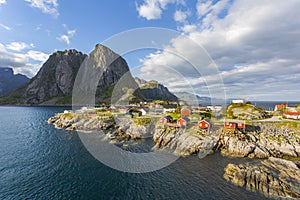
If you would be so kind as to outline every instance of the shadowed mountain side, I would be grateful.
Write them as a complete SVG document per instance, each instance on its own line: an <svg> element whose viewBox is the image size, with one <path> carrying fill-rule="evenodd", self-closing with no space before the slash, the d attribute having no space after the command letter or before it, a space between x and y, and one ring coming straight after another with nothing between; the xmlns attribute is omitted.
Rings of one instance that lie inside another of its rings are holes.
<svg viewBox="0 0 300 200"><path fill-rule="evenodd" d="M1 68L0 66L0 97L3 96L7 95L21 86L29 81L30 79L24 75L18 74L14 75L13 70L10 68Z"/></svg>
<svg viewBox="0 0 300 200"><path fill-rule="evenodd" d="M27 83L8 95L0 99L0 104L13 105L70 105L73 103L80 105L89 105L106 103L107 104L114 103L119 100L129 102L138 102L148 100L156 100L177 101L177 97L170 92L167 88L156 82L155 87L148 87L153 85L154 81L140 85L131 75L127 63L122 57L103 45L97 44L94 50L88 56L76 50L72 50L58 51L52 54L49 58L43 65L35 77L34 77ZM113 99L111 98L113 94Z"/></svg>

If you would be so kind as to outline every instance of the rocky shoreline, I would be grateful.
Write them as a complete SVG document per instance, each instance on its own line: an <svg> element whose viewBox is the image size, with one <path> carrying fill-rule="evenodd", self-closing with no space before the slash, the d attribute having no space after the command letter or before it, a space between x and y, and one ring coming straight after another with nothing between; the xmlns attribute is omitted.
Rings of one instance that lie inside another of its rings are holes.
<svg viewBox="0 0 300 200"><path fill-rule="evenodd" d="M56 128L61 128L69 130L104 130L108 137L111 143L122 142L126 142L130 140L136 140L144 138L152 138L155 144L152 150L159 149L166 150L180 156L188 156L196 153L201 158L211 153L218 152L225 156L236 157L243 157L261 159L263 160L257 165L238 165L229 164L225 170L224 178L233 184L253 190L259 190L269 197L285 197L300 198L300 174L299 163L285 160L287 158L299 159L300 155L300 130L288 127L287 125L278 125L270 123L257 123L248 127L244 130L219 128L208 132L204 130L201 130L194 126L183 128L167 126L155 121L141 125L136 124L133 119L126 117L121 117L103 116L99 121L99 117L86 117L86 114L79 114L74 112L58 113L47 121L54 124Z"/></svg>
<svg viewBox="0 0 300 200"><path fill-rule="evenodd" d="M297 163L290 161L285 160L278 158L271 157L267 159L262 161L258 164L252 165L248 163L239 165L228 164L225 170L224 178L234 184L241 187L245 187L251 190L257 190L261 192L268 197L285 197L299 199L300 197L300 175L299 162Z"/></svg>
<svg viewBox="0 0 300 200"><path fill-rule="evenodd" d="M277 126L273 124L261 123L257 123L251 131L246 131L242 132L238 130L223 130L223 132L220 136L217 147L221 152L224 155L236 157L263 158L267 158L272 156L280 158L285 157L300 157L300 133L299 129L298 132L294 129L289 128L286 126L277 127Z"/></svg>

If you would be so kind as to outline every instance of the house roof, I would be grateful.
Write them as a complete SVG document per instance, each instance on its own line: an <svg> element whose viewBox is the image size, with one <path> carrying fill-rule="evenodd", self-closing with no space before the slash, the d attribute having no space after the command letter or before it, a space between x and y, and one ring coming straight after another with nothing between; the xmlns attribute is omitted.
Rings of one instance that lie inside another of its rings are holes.
<svg viewBox="0 0 300 200"><path fill-rule="evenodd" d="M282 109L286 108L286 105L284 104L278 104L276 105L277 109Z"/></svg>
<svg viewBox="0 0 300 200"><path fill-rule="evenodd" d="M300 115L300 112L284 112L284 114L289 115Z"/></svg>
<svg viewBox="0 0 300 200"><path fill-rule="evenodd" d="M169 115L165 116L164 118L171 120L173 120L173 118Z"/></svg>
<svg viewBox="0 0 300 200"><path fill-rule="evenodd" d="M209 123L212 124L212 121L210 119L205 118L205 119L200 120L202 121L198 121L200 122L204 121Z"/></svg>

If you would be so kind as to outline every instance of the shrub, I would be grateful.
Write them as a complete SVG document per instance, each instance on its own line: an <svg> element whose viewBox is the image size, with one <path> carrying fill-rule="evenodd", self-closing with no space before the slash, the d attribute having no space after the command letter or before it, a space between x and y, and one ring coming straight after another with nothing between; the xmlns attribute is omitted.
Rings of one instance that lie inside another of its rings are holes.
<svg viewBox="0 0 300 200"><path fill-rule="evenodd" d="M151 123L151 121L152 121L150 117L141 117L137 118L134 118L134 123L137 125L144 125L145 126Z"/></svg>
<svg viewBox="0 0 300 200"><path fill-rule="evenodd" d="M166 115L170 115L173 119L173 121L175 121L179 119L180 117L181 119L181 114L179 113L173 112L169 112L167 113L166 114Z"/></svg>
<svg viewBox="0 0 300 200"><path fill-rule="evenodd" d="M73 118L73 114L69 113L64 113L62 116L63 119L69 119L69 120Z"/></svg>

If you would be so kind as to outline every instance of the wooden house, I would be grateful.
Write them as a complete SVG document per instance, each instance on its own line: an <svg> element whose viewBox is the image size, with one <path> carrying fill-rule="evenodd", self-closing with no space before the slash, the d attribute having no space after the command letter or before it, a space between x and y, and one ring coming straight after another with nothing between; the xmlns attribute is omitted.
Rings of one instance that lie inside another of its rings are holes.
<svg viewBox="0 0 300 200"><path fill-rule="evenodd" d="M246 124L243 120L243 122L224 122L224 127L226 128L233 129L237 129L235 128L240 129L244 129L246 128Z"/></svg>
<svg viewBox="0 0 300 200"><path fill-rule="evenodd" d="M197 123L198 128L203 129L208 129L212 127L212 122L208 119L204 119L200 121Z"/></svg>
<svg viewBox="0 0 300 200"><path fill-rule="evenodd" d="M278 104L276 105L275 106L274 111L282 111L286 109L287 108L286 104Z"/></svg>
<svg viewBox="0 0 300 200"><path fill-rule="evenodd" d="M191 113L190 109L184 108L182 109L181 110L181 116L186 117L188 117L192 114Z"/></svg>
<svg viewBox="0 0 300 200"><path fill-rule="evenodd" d="M186 127L190 122L190 120L188 118L184 117L181 118L177 120L177 125L180 127Z"/></svg>
<svg viewBox="0 0 300 200"><path fill-rule="evenodd" d="M291 119L295 120L300 119L300 112L284 112L283 115L283 117L287 119Z"/></svg>
<svg viewBox="0 0 300 200"><path fill-rule="evenodd" d="M95 113L88 113L88 115L87 113L88 117L92 118L97 116L97 114Z"/></svg>
<svg viewBox="0 0 300 200"><path fill-rule="evenodd" d="M224 127L226 128L233 129L237 128L237 123L233 122L224 122Z"/></svg>
<svg viewBox="0 0 300 200"><path fill-rule="evenodd" d="M160 123L164 124L171 123L172 123L173 119L172 117L168 115L168 116L163 117L160 119Z"/></svg>

